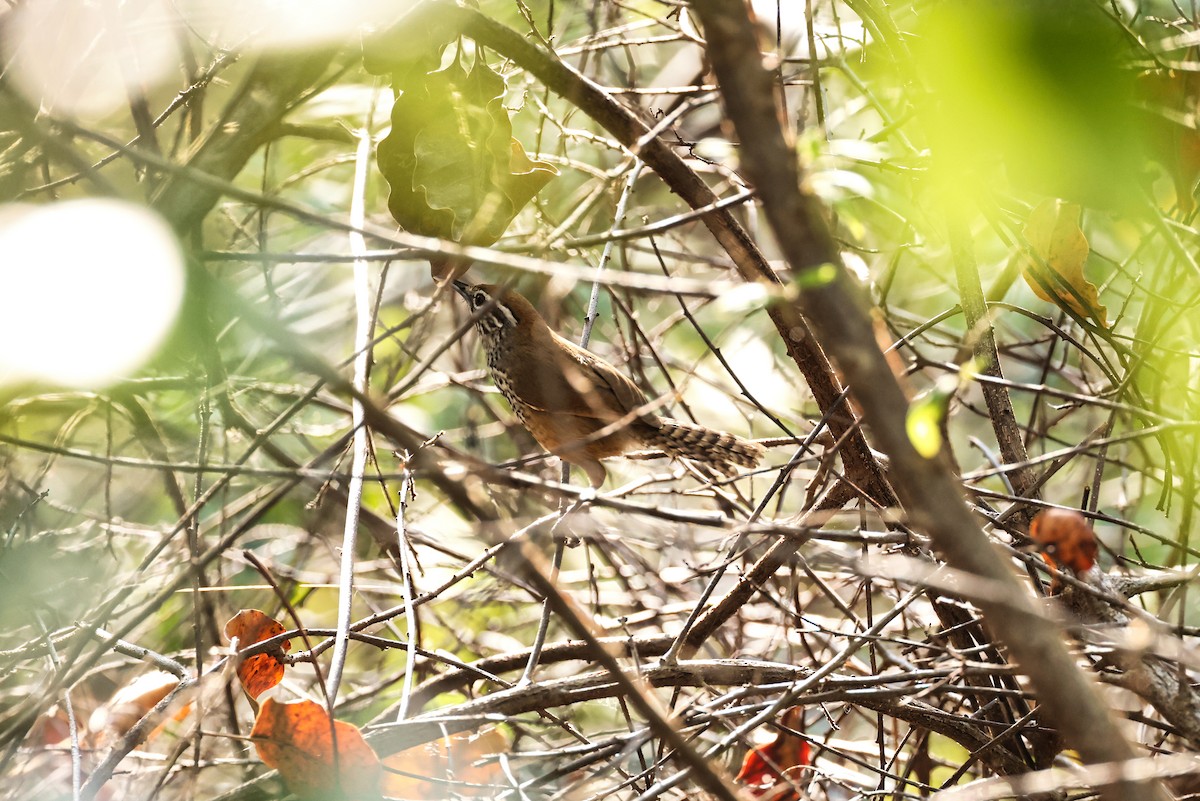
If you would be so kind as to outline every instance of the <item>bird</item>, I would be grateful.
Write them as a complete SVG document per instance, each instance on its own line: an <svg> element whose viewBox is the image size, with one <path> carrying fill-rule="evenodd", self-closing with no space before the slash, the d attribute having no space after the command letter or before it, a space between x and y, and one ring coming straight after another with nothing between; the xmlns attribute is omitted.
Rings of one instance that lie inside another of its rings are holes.
<svg viewBox="0 0 1200 801"><path fill-rule="evenodd" d="M672 457L707 464L729 475L735 465L753 469L765 453L760 445L723 432L659 416L638 386L611 364L553 332L536 308L518 292L490 284L471 284L456 280L452 286L478 317L476 324L484 345L490 376L523 425L545 450L582 469L595 489L603 484L608 473L600 460L638 450L660 450Z"/></svg>

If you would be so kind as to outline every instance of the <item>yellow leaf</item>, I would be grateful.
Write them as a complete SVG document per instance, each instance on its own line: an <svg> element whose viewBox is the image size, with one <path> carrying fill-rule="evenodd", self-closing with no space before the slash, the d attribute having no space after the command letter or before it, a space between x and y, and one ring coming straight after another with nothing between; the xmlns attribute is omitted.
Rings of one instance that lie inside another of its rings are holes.
<svg viewBox="0 0 1200 801"><path fill-rule="evenodd" d="M1081 209L1079 205L1056 199L1046 199L1031 212L1023 232L1031 250L1054 274L1049 276L1035 258L1020 256L1022 271L1026 281L1038 297L1071 311L1083 318L1091 317L1107 329L1107 309L1099 300L1098 288L1085 277L1083 270L1089 251L1089 244L1079 224Z"/></svg>
<svg viewBox="0 0 1200 801"><path fill-rule="evenodd" d="M940 425L945 413L945 399L937 397L932 393L910 405L906 419L906 432L913 446L921 456L927 459L934 459L941 450L943 440Z"/></svg>

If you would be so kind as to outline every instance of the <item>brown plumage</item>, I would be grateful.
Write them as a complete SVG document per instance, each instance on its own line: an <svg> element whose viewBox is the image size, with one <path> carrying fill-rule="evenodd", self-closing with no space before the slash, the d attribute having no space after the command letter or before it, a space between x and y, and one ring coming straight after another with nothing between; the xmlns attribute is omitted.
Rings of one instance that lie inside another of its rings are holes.
<svg viewBox="0 0 1200 801"><path fill-rule="evenodd" d="M725 433L661 417L644 408L650 404L640 389L613 366L551 331L537 310L520 294L491 285L469 285L457 280L453 285L474 313L481 313L477 325L484 342L489 370L495 383L526 428L542 446L564 460L582 468L596 488L602 484L607 474L599 460L641 449L659 449L672 456L709 464L724 472L732 472L732 465L755 467L764 452L760 446Z"/></svg>

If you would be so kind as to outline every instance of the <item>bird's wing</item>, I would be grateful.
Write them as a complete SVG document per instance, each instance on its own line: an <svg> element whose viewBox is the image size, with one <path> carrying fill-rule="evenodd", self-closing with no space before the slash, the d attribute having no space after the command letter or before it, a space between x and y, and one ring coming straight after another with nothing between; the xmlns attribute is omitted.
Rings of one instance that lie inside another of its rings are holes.
<svg viewBox="0 0 1200 801"><path fill-rule="evenodd" d="M630 378L605 361L582 349L576 348L572 355L579 365L585 381L593 388L591 394L596 397L589 399L589 405L600 408L606 418L610 413L615 420L648 403L646 396ZM652 415L642 414L648 423Z"/></svg>
<svg viewBox="0 0 1200 801"><path fill-rule="evenodd" d="M567 414L609 422L619 419L630 411L646 404L647 398L632 381L614 367L593 354L554 334L557 347L552 350L560 356L556 365L566 382L546 382L533 379L517 389L523 401L536 410L550 413ZM642 415L647 422L653 422L653 415Z"/></svg>

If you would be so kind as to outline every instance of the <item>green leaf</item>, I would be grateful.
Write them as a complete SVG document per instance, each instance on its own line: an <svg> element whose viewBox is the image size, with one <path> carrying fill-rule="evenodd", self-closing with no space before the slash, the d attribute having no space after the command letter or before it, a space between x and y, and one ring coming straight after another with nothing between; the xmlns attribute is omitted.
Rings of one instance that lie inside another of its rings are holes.
<svg viewBox="0 0 1200 801"><path fill-rule="evenodd" d="M910 404L905 423L907 437L919 454L927 459L935 458L941 450L943 443L942 424L948 410L950 400L962 385L974 379L977 372L976 360L972 359L961 365L958 373L941 376L930 391Z"/></svg>
<svg viewBox="0 0 1200 801"><path fill-rule="evenodd" d="M499 239L519 211L558 171L550 164L530 159L512 133L511 123L503 104L505 85L502 77L489 68L479 51L469 72L463 68L461 58L406 85L392 109L392 131L379 146L378 163L392 190L388 205L397 222L409 232L470 244L488 245Z"/></svg>
<svg viewBox="0 0 1200 801"><path fill-rule="evenodd" d="M992 189L1006 177L1023 189L1106 208L1135 208L1142 196L1142 169L1145 147L1139 121L1132 108L1135 72L1126 62L1139 56L1129 50L1128 37L1102 4L1084 0L993 2L989 0L962 0L958 2L931 4L914 39L914 62L929 90L920 101L940 179L950 191Z"/></svg>
<svg viewBox="0 0 1200 801"><path fill-rule="evenodd" d="M945 404L931 394L911 404L906 419L906 433L913 446L921 456L927 459L935 458L940 451L943 441L940 425L945 413Z"/></svg>
<svg viewBox="0 0 1200 801"><path fill-rule="evenodd" d="M805 269L798 272L795 278L795 282L802 289L817 289L831 284L837 280L840 270L839 266L829 263L825 263L814 267Z"/></svg>
<svg viewBox="0 0 1200 801"><path fill-rule="evenodd" d="M431 4L419 4L397 24L387 31L363 38L363 66L370 74L391 76L392 87L398 91L421 82L425 74L437 69L442 59L443 52L461 33L458 26L446 15L441 13ZM398 32L404 37L402 42L397 41Z"/></svg>

